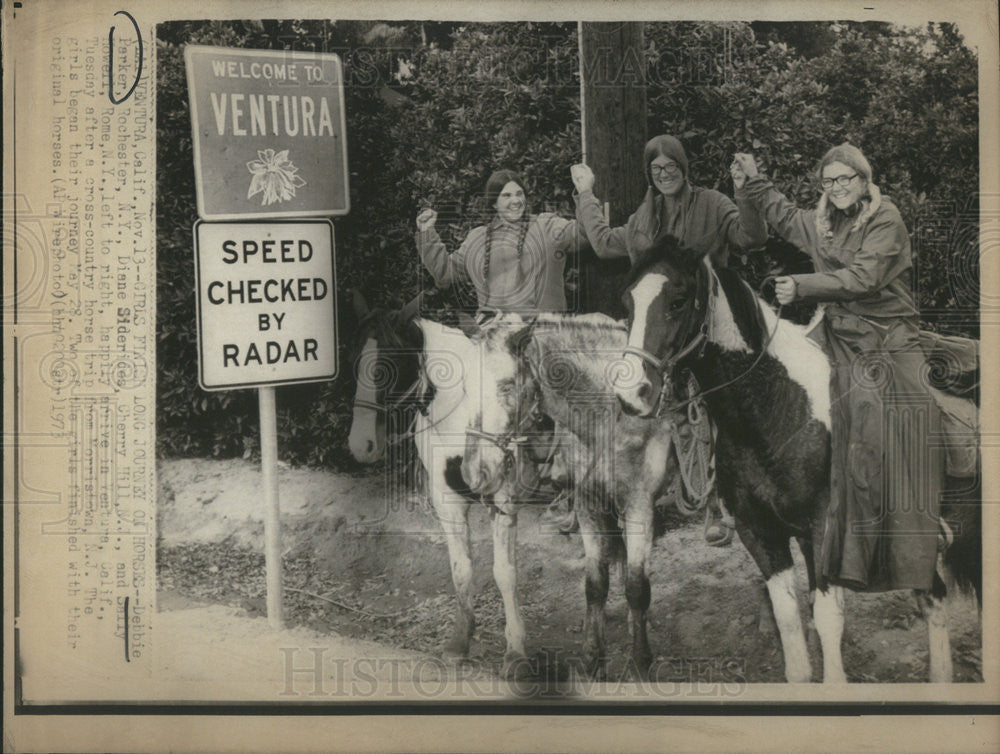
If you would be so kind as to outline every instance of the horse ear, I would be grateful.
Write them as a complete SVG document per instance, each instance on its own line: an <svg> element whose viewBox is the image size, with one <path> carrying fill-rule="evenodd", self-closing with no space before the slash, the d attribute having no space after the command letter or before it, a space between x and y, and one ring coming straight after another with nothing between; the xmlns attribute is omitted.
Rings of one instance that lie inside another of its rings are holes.
<svg viewBox="0 0 1000 754"><path fill-rule="evenodd" d="M351 289L352 302L355 313L360 321L362 319L369 313L369 308L365 299L360 290L356 288Z"/></svg>
<svg viewBox="0 0 1000 754"><path fill-rule="evenodd" d="M513 354L518 358L522 357L526 349L530 343L535 325L535 321L533 319L530 323L511 334L508 339L508 344Z"/></svg>
<svg viewBox="0 0 1000 754"><path fill-rule="evenodd" d="M707 256L706 254L684 247L679 247L677 253L680 261L686 272L695 277L704 272Z"/></svg>
<svg viewBox="0 0 1000 754"><path fill-rule="evenodd" d="M413 319L420 314L422 308L423 292L416 294L418 295L401 308L400 315L402 322L407 322Z"/></svg>

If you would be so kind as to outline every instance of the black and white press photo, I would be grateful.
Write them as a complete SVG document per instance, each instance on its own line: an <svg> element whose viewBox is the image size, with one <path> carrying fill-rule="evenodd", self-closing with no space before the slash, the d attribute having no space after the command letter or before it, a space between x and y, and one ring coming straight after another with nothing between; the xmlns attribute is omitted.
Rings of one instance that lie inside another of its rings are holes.
<svg viewBox="0 0 1000 754"><path fill-rule="evenodd" d="M482 4L298 2L65 4L36 0L4 6L4 682L11 750L584 750L853 748L970 749L997 742L983 716L997 714L996 452L998 125L997 8L978 0L900 5L553 3Z"/></svg>
<svg viewBox="0 0 1000 754"><path fill-rule="evenodd" d="M159 591L161 613L222 604L252 618L268 614L266 570L280 566L284 623L427 655L402 671L501 678L545 696L592 683L710 684L722 700L755 683L981 681L981 538L977 444L979 294L976 234L978 167L977 61L956 25L811 22L468 23L264 21L164 23L158 27L157 94ZM194 304L191 232L199 190L209 217L310 216L324 180L339 186L346 168L350 208L334 217L339 373L334 380L276 388L281 563L264 562L257 391L201 391L196 370L235 374L308 364L311 338L293 336L322 278L304 277L296 231L273 225L274 252L259 237L269 227L218 225L219 241L198 246L198 265L215 253L221 275ZM327 53L341 61L344 132L334 133L341 105L319 82ZM214 313L222 341L194 350L194 326ZM346 143L346 159L318 173L312 150L339 156ZM233 198L207 187L214 172ZM206 156L214 140L223 169Z"/></svg>

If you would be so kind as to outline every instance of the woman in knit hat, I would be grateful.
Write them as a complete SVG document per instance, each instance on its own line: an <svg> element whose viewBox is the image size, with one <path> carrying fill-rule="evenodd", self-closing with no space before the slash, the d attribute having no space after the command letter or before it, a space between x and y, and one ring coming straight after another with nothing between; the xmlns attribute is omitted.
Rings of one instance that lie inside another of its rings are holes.
<svg viewBox="0 0 1000 754"><path fill-rule="evenodd" d="M831 356L831 497L826 521L816 522L822 537L820 581L860 589L930 589L936 564L939 502L944 471L942 453L934 450L931 439L940 432L940 412L922 374L926 368L920 342L909 236L897 207L875 186L871 165L858 148L846 142L829 150L818 165L817 180L822 194L815 209L801 209L781 194L767 178L759 174L752 154L736 154L730 168L741 209L751 222L763 217L777 233L812 257L814 272L776 278L776 297L781 305L800 300L824 304L822 326L813 331Z"/></svg>
<svg viewBox="0 0 1000 754"><path fill-rule="evenodd" d="M567 255L587 246L586 237L575 222L550 213L531 215L528 210L523 181L511 170L497 170L487 181L485 194L487 205L493 213L490 222L472 229L458 250L450 255L434 228L437 214L433 209L425 209L418 215L416 241L420 257L440 289L456 284L474 287L479 308L530 313L567 310L564 277Z"/></svg>
<svg viewBox="0 0 1000 754"><path fill-rule="evenodd" d="M649 140L644 149L645 174L648 188L643 202L623 227L610 228L605 219L601 201L593 195L594 173L585 165L575 165L570 170L577 193L577 217L597 255L602 258L629 257L632 262L662 236L673 235L684 247L703 254L709 254L716 263L723 265L727 262L730 249L751 249L763 246L767 240L767 226L757 218L747 221L731 199L717 191L692 185L688 178L688 159L682 144L673 136L661 135Z"/></svg>
<svg viewBox="0 0 1000 754"><path fill-rule="evenodd" d="M611 228L606 221L600 200L593 194L594 174L586 165L573 165L571 175L576 189L577 217L597 255L602 258L627 257L634 263L639 256L665 235L672 235L685 247L701 254L709 254L716 264L725 266L731 248L751 249L763 246L768 238L766 225L761 218L741 212L733 201L720 192L692 185L688 179L688 158L679 140L670 135L660 135L648 141L643 152L647 190L643 202L623 227ZM722 505L711 500L706 508L705 539L712 546L725 546L732 540L733 521ZM690 435L685 417L678 415L676 419L680 436Z"/></svg>

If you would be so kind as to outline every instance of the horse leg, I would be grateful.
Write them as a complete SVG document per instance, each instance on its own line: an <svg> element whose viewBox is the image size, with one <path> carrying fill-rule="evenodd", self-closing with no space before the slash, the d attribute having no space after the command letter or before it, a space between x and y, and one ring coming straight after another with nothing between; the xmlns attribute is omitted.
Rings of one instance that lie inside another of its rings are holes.
<svg viewBox="0 0 1000 754"><path fill-rule="evenodd" d="M640 680L647 680L652 658L647 632L647 614L651 599L650 583L646 571L646 565L651 552L653 540L653 500L648 496L637 496L629 502L625 518L626 564L627 568L625 589L630 615L630 624L632 628L632 658Z"/></svg>
<svg viewBox="0 0 1000 754"><path fill-rule="evenodd" d="M435 507L446 538L449 553L452 578L456 594L457 606L452 634L443 647L443 655L449 659L462 659L467 657L471 640L475 626L473 607L473 571L471 557L471 546L468 520L469 504L453 495L442 500L435 494Z"/></svg>
<svg viewBox="0 0 1000 754"><path fill-rule="evenodd" d="M780 523L765 520L759 521L757 526L751 528L737 515L735 520L737 533L764 576L782 645L785 667L785 677L788 682L811 682L812 671L797 600L793 567L788 535L783 533ZM742 511L744 506L733 506Z"/></svg>
<svg viewBox="0 0 1000 754"><path fill-rule="evenodd" d="M508 676L517 671L519 667L524 667L525 653L525 630L517 593L516 551L517 533L517 514L507 514L494 511L492 515L493 551L493 576L503 599L505 614L505 629L506 647L503 664L503 675Z"/></svg>
<svg viewBox="0 0 1000 754"><path fill-rule="evenodd" d="M817 590L813 596L813 618L822 648L823 662L823 683L843 683L847 681L842 662L842 641L844 622L844 587L828 584L825 589Z"/></svg>
<svg viewBox="0 0 1000 754"><path fill-rule="evenodd" d="M828 585L825 591L818 591L816 552L811 537L796 537L806 564L810 602L813 622L820 639L823 659L823 683L846 683L842 660L842 641L844 622L844 592L842 587Z"/></svg>
<svg viewBox="0 0 1000 754"><path fill-rule="evenodd" d="M953 682L953 670L946 608L945 604L946 586L936 572L931 592L923 590L914 590L918 605L927 624L929 651L929 680L933 683Z"/></svg>
<svg viewBox="0 0 1000 754"><path fill-rule="evenodd" d="M605 608L609 587L609 566L610 560L608 534L598 523L601 519L593 515L591 511L584 510L588 505L577 507L580 518L580 530L585 552L585 582L586 608L584 654L584 662L587 673L593 678L603 680L606 676L605 633Z"/></svg>

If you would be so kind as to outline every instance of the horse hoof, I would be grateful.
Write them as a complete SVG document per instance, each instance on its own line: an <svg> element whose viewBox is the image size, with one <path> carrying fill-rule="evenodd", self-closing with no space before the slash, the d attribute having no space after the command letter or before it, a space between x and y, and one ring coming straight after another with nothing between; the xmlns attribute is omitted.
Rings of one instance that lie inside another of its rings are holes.
<svg viewBox="0 0 1000 754"><path fill-rule="evenodd" d="M442 651L442 655L445 660L451 662L459 662L467 659L469 650L469 642L456 638L452 638L444 644Z"/></svg>
<svg viewBox="0 0 1000 754"><path fill-rule="evenodd" d="M504 657L501 673L504 679L509 681L524 680L528 678L532 675L531 668L528 659L523 653L513 652L507 652Z"/></svg>

